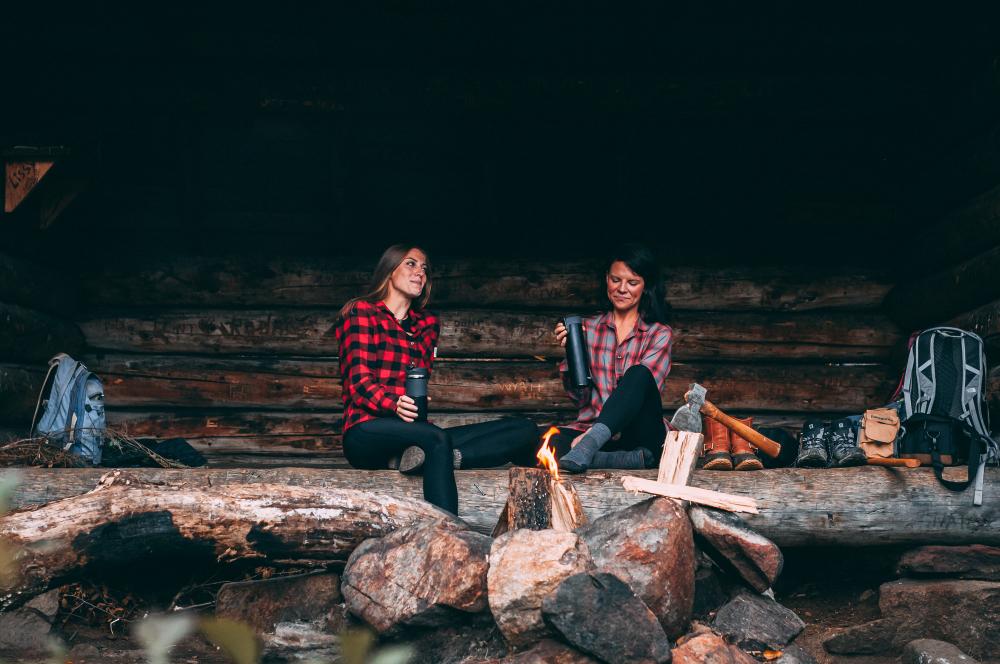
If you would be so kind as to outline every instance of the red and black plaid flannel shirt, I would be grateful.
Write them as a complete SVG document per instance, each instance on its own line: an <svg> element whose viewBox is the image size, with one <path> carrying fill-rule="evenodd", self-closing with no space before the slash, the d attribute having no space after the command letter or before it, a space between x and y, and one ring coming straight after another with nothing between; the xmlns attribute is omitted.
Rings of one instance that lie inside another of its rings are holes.
<svg viewBox="0 0 1000 664"><path fill-rule="evenodd" d="M357 303L335 331L339 349L344 407L344 431L359 423L378 417L395 415L396 402L405 390L405 374L408 369L416 367L432 368L440 326L438 316L428 311L410 311L412 337L408 336L384 302L373 303L361 301Z"/></svg>
<svg viewBox="0 0 1000 664"><path fill-rule="evenodd" d="M601 410L627 369L638 364L646 366L651 372L661 393L671 366L672 328L661 323L646 323L640 317L629 336L619 344L611 312L585 319L586 336L593 384L586 388L575 388L569 385L568 368L565 360L560 364L564 385L579 410L577 421L567 426L582 431L593 425Z"/></svg>

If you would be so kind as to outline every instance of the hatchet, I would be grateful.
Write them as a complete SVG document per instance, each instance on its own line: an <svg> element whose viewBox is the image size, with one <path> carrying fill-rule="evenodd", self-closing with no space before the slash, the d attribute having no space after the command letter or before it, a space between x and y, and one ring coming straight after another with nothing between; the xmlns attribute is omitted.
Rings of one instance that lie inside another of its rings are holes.
<svg viewBox="0 0 1000 664"><path fill-rule="evenodd" d="M693 412L700 412L704 415L721 423L734 432L741 436L770 457L775 458L779 456L781 448L780 444L758 432L742 422L726 414L705 398L708 390L697 383L692 383L684 396L688 408Z"/></svg>

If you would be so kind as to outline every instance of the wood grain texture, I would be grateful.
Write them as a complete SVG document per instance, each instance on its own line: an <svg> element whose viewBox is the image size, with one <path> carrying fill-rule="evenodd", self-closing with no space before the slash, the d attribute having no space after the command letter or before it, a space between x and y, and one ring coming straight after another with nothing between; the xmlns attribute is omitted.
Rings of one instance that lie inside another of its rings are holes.
<svg viewBox="0 0 1000 664"><path fill-rule="evenodd" d="M110 273L101 275L101 282L86 285L93 306L245 307L271 307L278 306L335 308L366 289L374 263L339 259L278 258L256 259L246 257L165 259L153 257L134 257L134 263L110 266ZM676 310L773 310L800 311L831 308L876 309L892 285L886 273L879 271L772 268L698 268L665 266L666 297ZM444 259L433 264L433 307L502 307L556 309L604 306L607 301L599 280L604 268L599 262L477 261Z"/></svg>
<svg viewBox="0 0 1000 664"><path fill-rule="evenodd" d="M335 337L337 311L330 309L216 310L180 310L161 309L139 312L127 310L107 311L80 321L90 347L100 350L149 353L284 354L303 356L335 356L339 350ZM682 361L716 359L882 361L900 341L900 332L887 317L869 312L762 313L744 312L681 312L674 317L674 359ZM561 315L557 313L471 310L438 311L442 322L438 351L439 357L466 358L487 357L491 358L560 357L564 354L554 340L552 330Z"/></svg>
<svg viewBox="0 0 1000 664"><path fill-rule="evenodd" d="M82 352L84 345L84 335L76 324L22 306L0 302L0 360L23 362L37 362L43 365L56 353L64 352L74 356Z"/></svg>
<svg viewBox="0 0 1000 664"><path fill-rule="evenodd" d="M1000 500L990 499L1000 496L1000 469L987 468L986 485L987 498L982 506L974 507L970 492L953 493L940 486L929 468L906 470L869 467L839 469L782 469L746 472L694 471L690 486L755 498L760 514L743 516L751 527L780 546L834 545L855 546L941 544L1000 544ZM283 468L279 469L185 470L146 469L129 471L149 481L162 482L167 487L223 487L230 484L256 484L306 486L317 489L364 486L368 491L418 499L422 494L421 478L404 476L394 471L372 471ZM477 530L487 533L492 529L507 498L508 471L504 470L456 471L459 496L459 516ZM12 507L35 505L91 491L104 470L19 468L20 482L13 497ZM629 474L655 480L657 470L643 471L599 471L572 478L589 520L649 498L623 490L620 478Z"/></svg>
<svg viewBox="0 0 1000 664"><path fill-rule="evenodd" d="M294 409L337 409L340 405L341 390L338 363L332 360L253 359L209 358L186 356L136 356L111 355L89 359L88 366L103 377L109 407L188 407ZM662 403L671 408L679 404L689 383L697 381L709 389L709 399L726 410L748 410L796 412L855 411L884 401L895 384L895 373L883 365L711 364L675 364L667 381ZM554 362L526 361L441 361L435 364L429 391L436 411L512 410L563 410L569 405Z"/></svg>

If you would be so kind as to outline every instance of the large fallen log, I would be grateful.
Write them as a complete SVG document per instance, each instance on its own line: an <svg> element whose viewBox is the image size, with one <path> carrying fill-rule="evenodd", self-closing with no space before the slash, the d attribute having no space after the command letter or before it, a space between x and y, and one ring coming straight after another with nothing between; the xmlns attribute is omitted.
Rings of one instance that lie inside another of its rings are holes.
<svg viewBox="0 0 1000 664"><path fill-rule="evenodd" d="M760 513L743 517L751 527L781 546L831 545L868 546L896 544L1000 544L1000 469L987 468L986 485L987 499L982 506L973 507L971 492L953 493L940 486L930 469L901 470L873 467L839 469L782 469L746 472L695 471L690 486L755 498ZM362 486L368 491L415 499L422 495L421 478L404 476L392 471L325 470L300 468L279 469L185 470L141 469L127 472L167 487L182 487L188 492L209 487L225 493L225 485L258 484L304 486L320 491ZM459 496L459 516L478 531L490 533L507 499L508 471L502 470L456 471ZM85 469L27 469L20 469L21 479L11 504L15 507L39 504L83 493L92 489L105 471ZM627 474L656 479L657 470L643 471L593 471L572 478L589 520L649 498L645 494L629 493L621 487L621 478ZM262 494L255 488L249 492L258 498Z"/></svg>
<svg viewBox="0 0 1000 664"><path fill-rule="evenodd" d="M246 257L164 259L160 257L135 256L129 265L117 260L99 280L86 288L96 306L210 306L267 307L278 306L335 308L366 289L375 260L350 264L342 258L279 258L257 259ZM800 268L696 268L665 265L666 296L676 310L773 310L800 311L832 308L877 309L892 283L887 274L873 270L804 270ZM598 262L572 262L439 260L433 266L435 307L581 308L606 305L606 298L595 282L604 267Z"/></svg>
<svg viewBox="0 0 1000 664"><path fill-rule="evenodd" d="M94 491L0 517L0 540L13 549L16 580L0 596L0 611L18 605L48 588L53 579L65 580L86 564L126 563L155 551L159 555L207 548L222 562L256 558L322 564L346 558L360 542L426 519L454 520L449 514L423 501L354 489L283 484L192 486L184 482L165 486L152 484L129 472L116 471L105 474Z"/></svg>
<svg viewBox="0 0 1000 664"><path fill-rule="evenodd" d="M335 336L337 310L321 309L222 310L185 310L161 309L104 311L80 322L90 347L100 350L155 353L286 354L301 356L336 356L338 349ZM901 335L889 318L873 312L806 312L802 313L718 312L680 312L673 318L675 360L745 359L772 360L810 359L870 361L886 359ZM563 356L550 331L561 314L517 311L440 310L442 326L438 357L472 358L477 357L508 358L542 356L557 358Z"/></svg>

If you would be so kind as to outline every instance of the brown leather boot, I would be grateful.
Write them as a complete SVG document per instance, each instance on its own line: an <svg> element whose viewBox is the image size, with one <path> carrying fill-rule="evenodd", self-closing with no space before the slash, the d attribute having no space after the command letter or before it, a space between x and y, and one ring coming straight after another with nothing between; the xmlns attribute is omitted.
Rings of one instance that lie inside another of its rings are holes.
<svg viewBox="0 0 1000 664"><path fill-rule="evenodd" d="M735 432L731 432L731 452L735 470L759 470L763 468L763 464L756 454L756 449L745 439ZM748 426L752 426L753 421L752 417L738 420Z"/></svg>
<svg viewBox="0 0 1000 664"><path fill-rule="evenodd" d="M731 439L729 429L722 424L708 417L703 417L704 447L704 461L701 468L711 470L733 470L733 461L731 457Z"/></svg>

